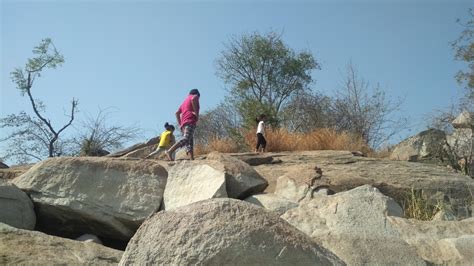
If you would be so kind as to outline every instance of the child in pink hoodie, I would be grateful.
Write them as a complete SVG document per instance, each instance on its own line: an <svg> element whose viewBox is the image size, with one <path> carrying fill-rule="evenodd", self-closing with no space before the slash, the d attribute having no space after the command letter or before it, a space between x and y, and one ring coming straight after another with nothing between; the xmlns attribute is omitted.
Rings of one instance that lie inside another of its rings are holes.
<svg viewBox="0 0 474 266"><path fill-rule="evenodd" d="M174 160L173 156L171 156L175 151L177 149L186 146L186 151L192 161L194 159L193 146L194 142L193 138L195 129L199 118L199 104L200 94L197 89L192 89L189 94L183 102L176 113L176 117L181 129L183 133L183 137L179 140L171 147L167 151L166 149L165 153L170 161Z"/></svg>

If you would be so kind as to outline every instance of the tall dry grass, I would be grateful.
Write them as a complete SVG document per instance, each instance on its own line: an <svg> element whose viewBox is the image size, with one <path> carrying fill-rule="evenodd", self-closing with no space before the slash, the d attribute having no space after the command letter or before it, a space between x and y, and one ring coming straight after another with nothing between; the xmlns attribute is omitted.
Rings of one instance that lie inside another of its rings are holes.
<svg viewBox="0 0 474 266"><path fill-rule="evenodd" d="M196 145L194 151L196 155L205 154L207 154L213 151L217 151L223 153L231 153L240 152L238 145L236 145L236 143L230 139L226 139L212 138L208 145Z"/></svg>
<svg viewBox="0 0 474 266"><path fill-rule="evenodd" d="M267 129L265 136L267 143L267 152L317 150L343 150L360 151L364 153L372 152L370 147L359 137L346 133L341 133L331 129L318 129L308 133L295 133L289 132L285 129L274 129L276 130ZM196 154L204 154L213 151L217 151L225 153L236 152L241 152L254 151L256 144L256 137L255 132L250 130L244 133L244 145L240 145L243 143L236 143L229 139L213 139L207 146L197 145ZM242 147L246 147L243 151Z"/></svg>

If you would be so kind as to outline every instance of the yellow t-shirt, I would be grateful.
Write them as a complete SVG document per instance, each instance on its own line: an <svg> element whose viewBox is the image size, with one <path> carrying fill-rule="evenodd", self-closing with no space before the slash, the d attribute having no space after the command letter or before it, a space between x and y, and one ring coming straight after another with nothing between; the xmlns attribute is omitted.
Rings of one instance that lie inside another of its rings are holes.
<svg viewBox="0 0 474 266"><path fill-rule="evenodd" d="M161 147L168 148L170 145L171 140L172 136L172 132L167 130L160 135L160 141L158 146Z"/></svg>

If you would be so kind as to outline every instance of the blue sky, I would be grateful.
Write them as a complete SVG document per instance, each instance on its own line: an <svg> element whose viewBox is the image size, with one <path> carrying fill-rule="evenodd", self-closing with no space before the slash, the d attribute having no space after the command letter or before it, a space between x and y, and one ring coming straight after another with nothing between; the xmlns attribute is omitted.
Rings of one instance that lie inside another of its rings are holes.
<svg viewBox="0 0 474 266"><path fill-rule="evenodd" d="M47 104L47 115L58 127L68 119L62 115L69 109L69 102L74 97L79 99L78 121L88 113L93 115L101 108L114 107L116 111L110 116L111 123L138 126L144 130L143 139L162 132L162 125L167 121L175 122L174 112L190 89L197 88L201 90L201 104L204 111L216 106L226 94L225 85L216 75L215 61L230 37L257 31L264 33L272 30L283 33L283 39L294 51L309 50L322 65L322 69L313 73L315 90L330 94L339 86L342 71L351 59L362 76L373 84L379 83L392 98L404 97L403 114L411 118L412 130L405 132L392 141L396 141L422 130L426 113L446 106L461 96L462 88L455 82L454 74L465 65L454 60L450 42L456 39L462 29L456 22L456 18L465 19L469 7L473 6L470 1L453 0L317 1L71 1L23 1L1 0L1 66L0 117L23 110L32 111L27 99L21 96L8 76L15 67L24 66L27 59L32 56L31 50L42 38L50 37L65 58L65 64L58 69L45 71L33 89L33 94Z"/></svg>

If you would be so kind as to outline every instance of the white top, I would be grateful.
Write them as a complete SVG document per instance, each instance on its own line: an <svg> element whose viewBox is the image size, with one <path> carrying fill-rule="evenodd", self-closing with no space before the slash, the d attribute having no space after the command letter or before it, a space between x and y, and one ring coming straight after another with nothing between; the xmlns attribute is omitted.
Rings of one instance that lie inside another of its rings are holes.
<svg viewBox="0 0 474 266"><path fill-rule="evenodd" d="M264 126L264 121L261 121L258 123L257 132L256 131L257 134L260 133L264 135L265 131L264 129L265 125Z"/></svg>

